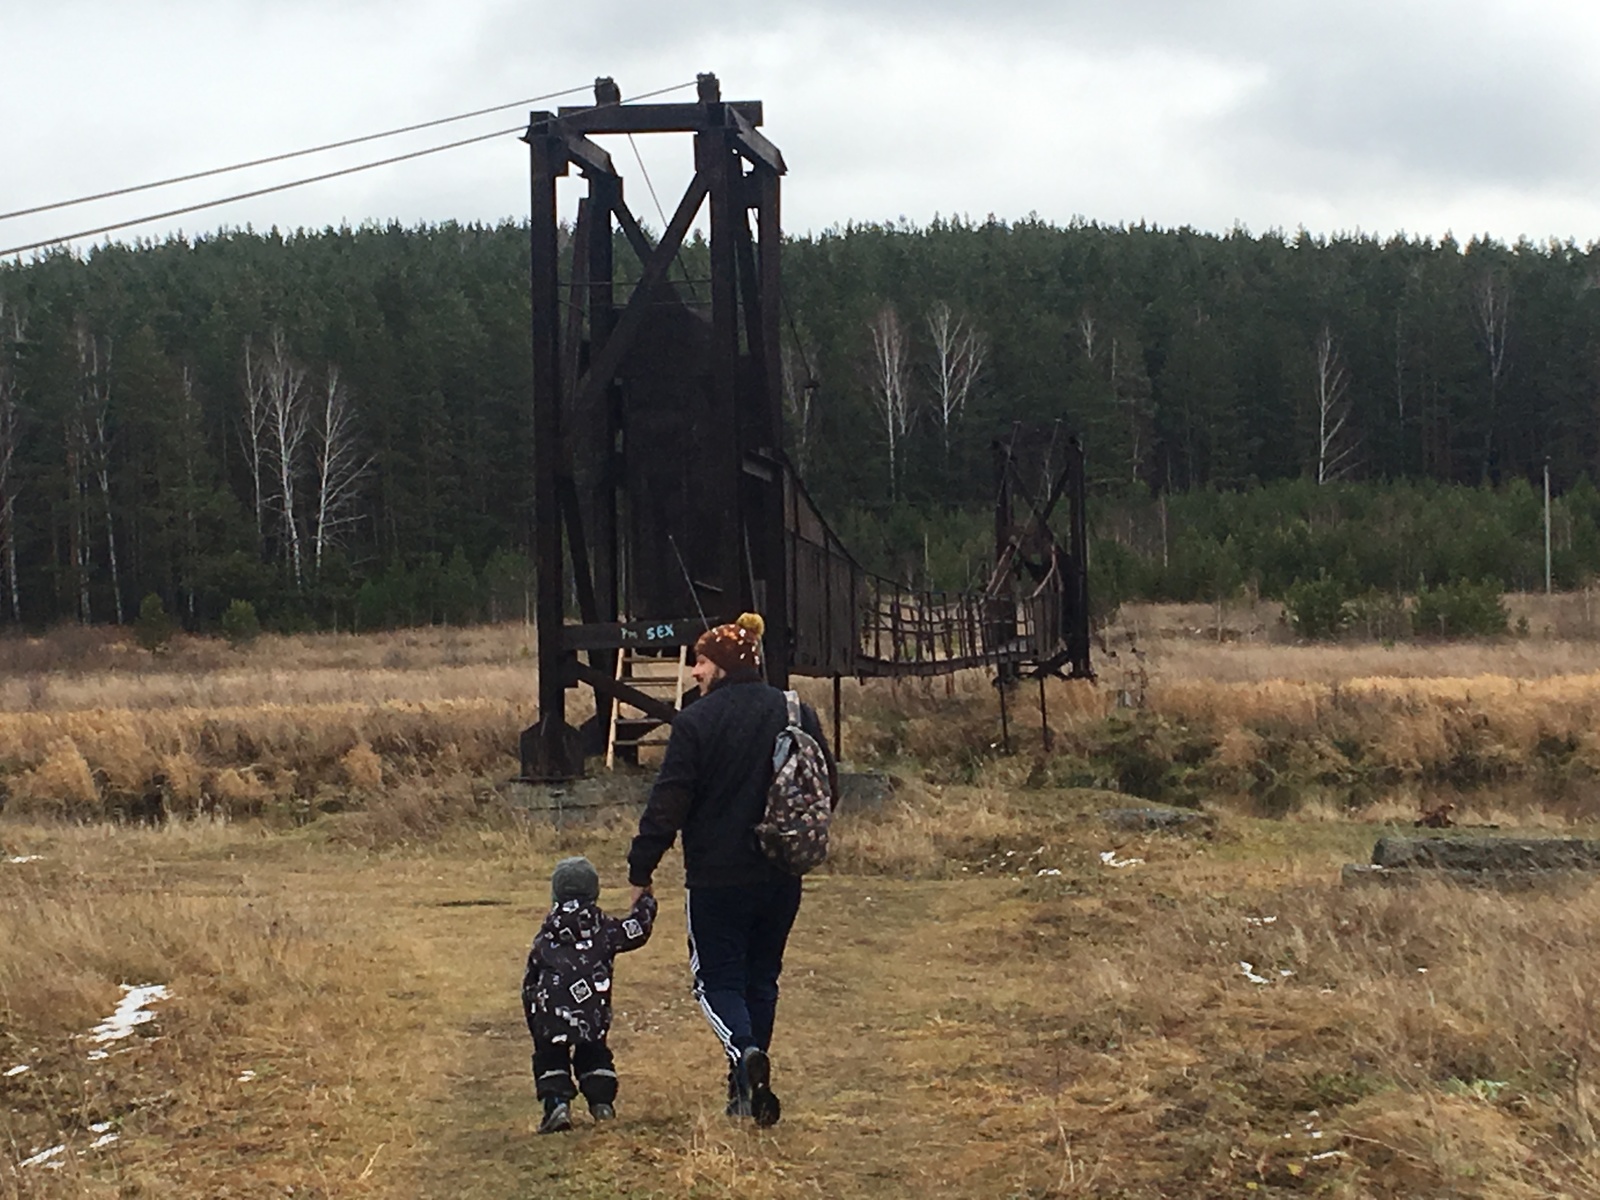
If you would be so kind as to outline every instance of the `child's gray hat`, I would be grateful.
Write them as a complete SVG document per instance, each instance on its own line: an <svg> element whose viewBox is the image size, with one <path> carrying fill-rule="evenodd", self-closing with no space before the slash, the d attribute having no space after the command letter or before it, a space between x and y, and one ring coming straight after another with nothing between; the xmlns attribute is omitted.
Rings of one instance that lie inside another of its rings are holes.
<svg viewBox="0 0 1600 1200"><path fill-rule="evenodd" d="M552 902L559 903L569 900L596 902L599 896L600 884L597 870L585 856L574 856L562 860L556 865L551 878Z"/></svg>

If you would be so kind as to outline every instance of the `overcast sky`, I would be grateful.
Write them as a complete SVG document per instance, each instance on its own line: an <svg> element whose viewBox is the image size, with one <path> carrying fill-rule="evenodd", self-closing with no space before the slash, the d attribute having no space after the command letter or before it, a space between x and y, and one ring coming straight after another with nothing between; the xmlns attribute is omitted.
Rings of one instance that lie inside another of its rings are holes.
<svg viewBox="0 0 1600 1200"><path fill-rule="evenodd" d="M627 97L717 72L726 98L765 100L768 134L786 154L785 228L797 233L855 222L961 214L1201 227L1390 233L1600 241L1600 5L1591 0L1046 0L814 0L787 4L529 3L524 0L0 0L0 213L590 84L596 75L614 75ZM511 134L472 146L112 234L121 239L240 226L293 228L370 221L493 221L527 215L526 149ZM527 113L514 110L410 136L0 223L0 250L519 124ZM662 204L669 212L691 170L687 138L637 138ZM610 140L635 210L660 227L627 141Z"/></svg>

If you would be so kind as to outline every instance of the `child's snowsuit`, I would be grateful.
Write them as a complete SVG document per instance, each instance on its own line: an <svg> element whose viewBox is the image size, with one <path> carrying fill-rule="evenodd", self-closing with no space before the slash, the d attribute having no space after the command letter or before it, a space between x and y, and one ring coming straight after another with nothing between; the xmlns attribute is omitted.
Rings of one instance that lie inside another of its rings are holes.
<svg viewBox="0 0 1600 1200"><path fill-rule="evenodd" d="M642 947L649 938L657 910L656 898L646 893L625 918L607 917L596 903L571 898L556 904L546 917L530 951L522 986L522 1007L534 1042L533 1070L538 1098L570 1102L580 1090L589 1104L613 1104L618 1089L613 1057L606 1040L611 1021L612 964L615 955Z"/></svg>

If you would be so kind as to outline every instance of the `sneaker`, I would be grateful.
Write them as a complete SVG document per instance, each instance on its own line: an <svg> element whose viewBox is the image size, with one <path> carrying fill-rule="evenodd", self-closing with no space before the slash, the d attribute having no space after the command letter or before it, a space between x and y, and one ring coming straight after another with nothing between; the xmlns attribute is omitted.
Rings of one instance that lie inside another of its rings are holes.
<svg viewBox="0 0 1600 1200"><path fill-rule="evenodd" d="M545 1115L537 1131L539 1135L570 1130L572 1126L570 1107L567 1101L546 1101Z"/></svg>
<svg viewBox="0 0 1600 1200"><path fill-rule="evenodd" d="M781 1104L770 1088L771 1061L765 1051L754 1045L744 1049L741 1057L740 1068L748 1089L748 1102L751 1115L759 1126L768 1127L776 1124L780 1118Z"/></svg>
<svg viewBox="0 0 1600 1200"><path fill-rule="evenodd" d="M605 1102L589 1102L589 1110L595 1122L600 1122L614 1120L616 1116L615 1110L612 1104Z"/></svg>

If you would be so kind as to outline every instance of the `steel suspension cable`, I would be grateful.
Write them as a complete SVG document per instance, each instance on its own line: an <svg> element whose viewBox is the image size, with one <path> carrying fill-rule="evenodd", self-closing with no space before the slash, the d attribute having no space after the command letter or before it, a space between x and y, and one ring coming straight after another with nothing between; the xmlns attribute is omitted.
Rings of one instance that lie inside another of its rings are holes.
<svg viewBox="0 0 1600 1200"><path fill-rule="evenodd" d="M514 126L444 144L287 182L143 216L69 234L36 241L0 250L0 258L156 221L162 220L368 170L441 152L523 131L526 125ZM616 106L695 86L694 81L648 92L617 102Z"/></svg>
<svg viewBox="0 0 1600 1200"><path fill-rule="evenodd" d="M588 90L586 85L470 112L328 143L312 147L126 187L4 213L0 213L0 221L46 212L158 188L320 153L482 116L521 106L559 98Z"/></svg>

